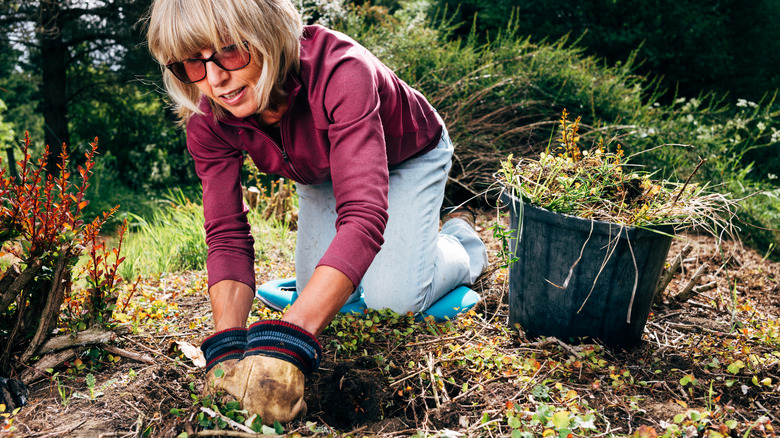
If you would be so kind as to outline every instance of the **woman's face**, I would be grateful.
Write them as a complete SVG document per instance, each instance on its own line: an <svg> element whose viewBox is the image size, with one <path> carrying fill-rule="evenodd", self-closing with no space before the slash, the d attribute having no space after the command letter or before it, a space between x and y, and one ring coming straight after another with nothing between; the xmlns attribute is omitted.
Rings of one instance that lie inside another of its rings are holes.
<svg viewBox="0 0 780 438"><path fill-rule="evenodd" d="M261 73L260 66L253 60L246 67L233 71L224 70L213 62L206 62L206 77L202 80L195 83L199 91L236 117L241 118L252 116L257 113L258 107L255 97L255 87L259 80ZM204 48L192 57L207 59L215 53L213 48Z"/></svg>

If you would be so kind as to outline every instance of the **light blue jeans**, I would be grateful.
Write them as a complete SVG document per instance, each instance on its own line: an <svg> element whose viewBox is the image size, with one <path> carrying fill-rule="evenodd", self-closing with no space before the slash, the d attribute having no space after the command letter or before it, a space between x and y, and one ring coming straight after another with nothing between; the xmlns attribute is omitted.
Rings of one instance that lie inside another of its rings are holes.
<svg viewBox="0 0 780 438"><path fill-rule="evenodd" d="M398 313L423 311L448 292L461 285L472 284L483 271L488 263L485 245L469 224L459 218L446 221L439 232L439 214L443 200L445 186L451 166L454 148L445 129L436 148L419 157L408 160L389 169L389 218L384 234L384 244L363 278L360 286L349 300L354 301L362 291L367 307L377 309L388 308ZM299 216L296 251L296 287L300 292L310 279L317 264L335 235L336 213L332 182L318 185L297 185L299 200Z"/></svg>

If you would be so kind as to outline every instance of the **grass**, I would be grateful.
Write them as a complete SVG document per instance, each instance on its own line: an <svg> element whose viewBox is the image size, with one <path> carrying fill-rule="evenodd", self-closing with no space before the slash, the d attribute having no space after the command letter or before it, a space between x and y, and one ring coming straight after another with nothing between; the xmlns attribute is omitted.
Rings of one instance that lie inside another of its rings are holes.
<svg viewBox="0 0 780 438"><path fill-rule="evenodd" d="M206 268L207 248L205 240L203 206L179 190L170 192L166 200L160 202L160 206L148 219L131 213L131 230L126 237L123 249L125 260L120 267L119 274L127 280L140 276L145 277L191 270L202 270ZM283 204L271 189L271 194L266 196L266 191L260 192L265 195L260 201L260 207L250 210L248 217L255 243L256 264L267 260L269 252L275 252L290 260L293 258L295 233L290 228L290 223L278 218L278 212L274 209ZM285 193L290 197L295 197L292 187L288 185ZM287 205L294 205L290 200Z"/></svg>

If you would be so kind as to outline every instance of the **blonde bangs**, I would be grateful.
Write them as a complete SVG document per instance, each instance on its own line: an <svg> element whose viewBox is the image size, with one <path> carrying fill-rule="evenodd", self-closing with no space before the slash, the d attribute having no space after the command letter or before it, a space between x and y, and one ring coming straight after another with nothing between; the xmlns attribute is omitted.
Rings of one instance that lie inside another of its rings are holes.
<svg viewBox="0 0 780 438"><path fill-rule="evenodd" d="M198 107L201 96L195 84L182 84L163 66L170 62L189 58L207 47L217 50L228 45L246 42L253 62L261 68L261 75L255 89L259 112L268 107L271 102L271 96L282 94L284 82L289 72L298 70L300 43L303 27L300 15L290 0L154 0L148 21L147 38L150 52L162 66L164 84L176 107L176 112L183 124L193 114L200 114ZM220 119L225 112L212 101L215 116Z"/></svg>

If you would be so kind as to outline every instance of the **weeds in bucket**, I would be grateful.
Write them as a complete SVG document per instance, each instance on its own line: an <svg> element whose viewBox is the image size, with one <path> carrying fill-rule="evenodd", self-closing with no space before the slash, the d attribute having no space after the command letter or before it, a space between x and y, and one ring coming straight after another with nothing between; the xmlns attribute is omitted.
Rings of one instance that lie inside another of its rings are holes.
<svg viewBox="0 0 780 438"><path fill-rule="evenodd" d="M709 192L708 186L691 183L690 176L686 182L654 180L652 174L633 169L619 143L614 151L609 151L601 138L590 151L580 149L579 117L570 123L568 111L564 110L559 123L557 146L549 145L537 160L524 158L515 163L511 155L502 163L497 176L505 188L529 203L556 212L629 226L644 227L671 225L678 227L696 227L710 232L715 235L725 232L732 236L736 234L732 223L739 200L729 200L726 195ZM697 168L705 163L703 159Z"/></svg>

